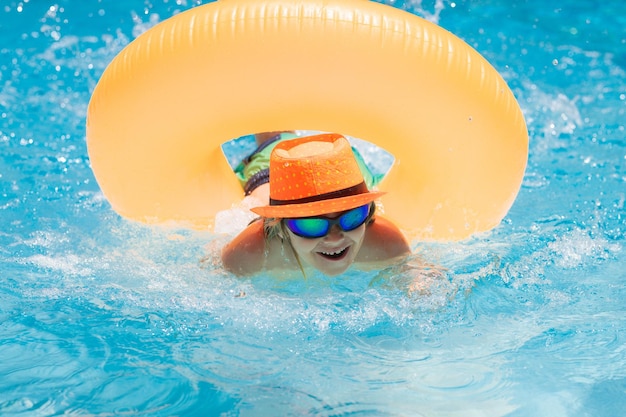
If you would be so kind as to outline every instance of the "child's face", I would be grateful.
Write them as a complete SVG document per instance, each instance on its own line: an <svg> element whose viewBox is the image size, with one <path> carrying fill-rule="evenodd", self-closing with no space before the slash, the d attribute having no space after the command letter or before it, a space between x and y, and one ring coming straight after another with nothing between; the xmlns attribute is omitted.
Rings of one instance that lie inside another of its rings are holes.
<svg viewBox="0 0 626 417"><path fill-rule="evenodd" d="M346 271L354 261L362 245L367 224L363 224L350 232L343 231L338 225L333 225L330 229L327 235L317 238L305 238L297 236L288 228L286 228L291 240L292 245L301 260L328 276L332 276L340 274ZM323 216L330 218L335 218L344 213L333 213Z"/></svg>

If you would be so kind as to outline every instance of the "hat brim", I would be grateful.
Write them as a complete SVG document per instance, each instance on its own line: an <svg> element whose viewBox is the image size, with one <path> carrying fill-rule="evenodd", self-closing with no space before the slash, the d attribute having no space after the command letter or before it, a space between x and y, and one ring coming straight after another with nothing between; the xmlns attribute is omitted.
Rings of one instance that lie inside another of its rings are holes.
<svg viewBox="0 0 626 417"><path fill-rule="evenodd" d="M251 208L251 211L263 217L272 218L294 218L318 216L320 215L340 212L352 209L363 205L372 202L386 193L377 191L347 196L333 199L321 200L306 203L296 204L274 205L262 206Z"/></svg>

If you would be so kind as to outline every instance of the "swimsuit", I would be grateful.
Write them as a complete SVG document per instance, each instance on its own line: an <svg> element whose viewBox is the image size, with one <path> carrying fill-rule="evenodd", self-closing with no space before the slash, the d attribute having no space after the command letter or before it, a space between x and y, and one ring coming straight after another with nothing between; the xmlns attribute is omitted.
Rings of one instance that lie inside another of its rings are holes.
<svg viewBox="0 0 626 417"><path fill-rule="evenodd" d="M249 155L241 161L234 171L245 192L245 195L250 195L255 189L261 185L269 182L269 165L270 155L275 146L282 141L299 137L293 133L285 132L277 135L264 142L260 145ZM353 152L363 176L368 189L371 189L382 180L384 174L374 175L367 166L362 156L356 148L352 147Z"/></svg>

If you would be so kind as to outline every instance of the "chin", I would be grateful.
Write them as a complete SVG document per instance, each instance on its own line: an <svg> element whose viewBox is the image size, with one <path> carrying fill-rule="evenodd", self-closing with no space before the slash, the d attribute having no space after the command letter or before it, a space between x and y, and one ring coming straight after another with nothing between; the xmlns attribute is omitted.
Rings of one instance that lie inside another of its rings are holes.
<svg viewBox="0 0 626 417"><path fill-rule="evenodd" d="M332 271L328 270L319 270L325 275L331 277L337 276L343 273L348 270L349 266L347 266L347 267L339 269L333 269Z"/></svg>

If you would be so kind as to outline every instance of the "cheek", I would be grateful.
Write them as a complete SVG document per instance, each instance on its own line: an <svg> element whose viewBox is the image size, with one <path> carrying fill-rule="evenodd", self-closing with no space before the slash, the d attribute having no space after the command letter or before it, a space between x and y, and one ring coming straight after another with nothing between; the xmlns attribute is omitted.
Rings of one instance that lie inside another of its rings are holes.
<svg viewBox="0 0 626 417"><path fill-rule="evenodd" d="M360 245L362 242L364 238L366 227L366 225L363 225L358 228L352 231L348 232L344 232L346 236L353 240L354 241L356 245Z"/></svg>
<svg viewBox="0 0 626 417"><path fill-rule="evenodd" d="M317 244L319 239L307 239L296 236L289 232L292 246L298 253L307 253L313 251Z"/></svg>

